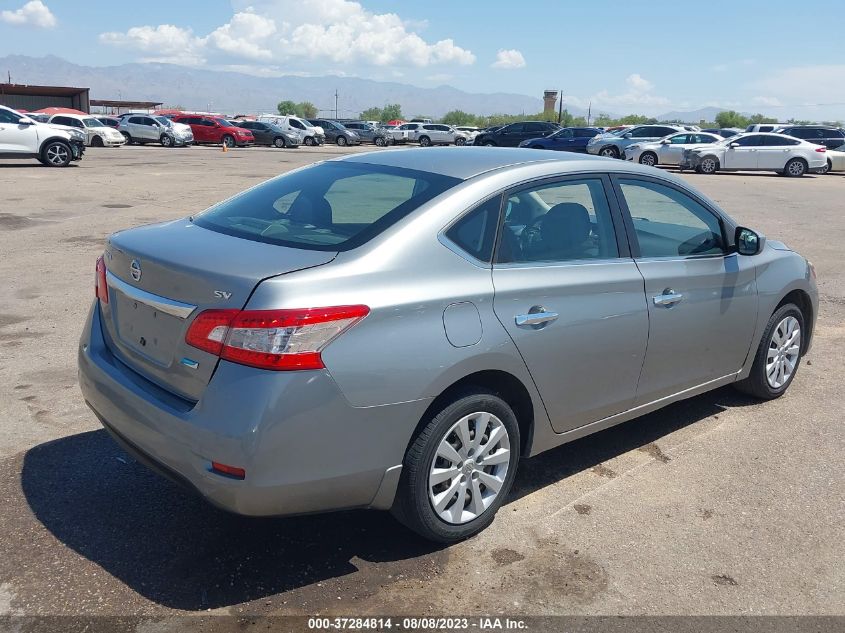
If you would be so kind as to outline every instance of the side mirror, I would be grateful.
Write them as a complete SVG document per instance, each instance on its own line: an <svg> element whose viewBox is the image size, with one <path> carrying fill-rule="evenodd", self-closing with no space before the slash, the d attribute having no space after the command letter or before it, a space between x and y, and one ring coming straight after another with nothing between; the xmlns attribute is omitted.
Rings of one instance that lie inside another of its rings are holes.
<svg viewBox="0 0 845 633"><path fill-rule="evenodd" d="M666 145L670 144L670 141L668 139L664 139L660 141L661 146L662 145Z"/></svg>
<svg viewBox="0 0 845 633"><path fill-rule="evenodd" d="M630 133L625 133L623 136L623 138L628 139L632 138L632 134Z"/></svg>
<svg viewBox="0 0 845 633"><path fill-rule="evenodd" d="M27 125L27 126L36 124L34 120L29 118L30 117L22 117L18 120L19 125Z"/></svg>
<svg viewBox="0 0 845 633"><path fill-rule="evenodd" d="M735 244L736 252L741 255L752 256L761 252L765 243L765 237L746 227L737 227L735 233Z"/></svg>
<svg viewBox="0 0 845 633"><path fill-rule="evenodd" d="M730 148L734 148L739 147L739 143L735 142L731 142L729 145Z"/></svg>

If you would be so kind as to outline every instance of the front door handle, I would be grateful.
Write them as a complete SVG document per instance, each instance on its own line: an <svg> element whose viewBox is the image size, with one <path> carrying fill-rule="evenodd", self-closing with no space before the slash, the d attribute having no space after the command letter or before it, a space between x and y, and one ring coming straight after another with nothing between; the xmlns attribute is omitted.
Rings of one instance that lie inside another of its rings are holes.
<svg viewBox="0 0 845 633"><path fill-rule="evenodd" d="M683 298L683 294L677 293L671 289L666 289L662 294L653 296L653 303L658 306L665 306L670 307L681 301Z"/></svg>
<svg viewBox="0 0 845 633"><path fill-rule="evenodd" d="M543 325L547 323L552 322L559 318L559 313L547 311L543 310L534 312L530 312L527 314L517 315L515 318L515 322L517 326L534 326Z"/></svg>

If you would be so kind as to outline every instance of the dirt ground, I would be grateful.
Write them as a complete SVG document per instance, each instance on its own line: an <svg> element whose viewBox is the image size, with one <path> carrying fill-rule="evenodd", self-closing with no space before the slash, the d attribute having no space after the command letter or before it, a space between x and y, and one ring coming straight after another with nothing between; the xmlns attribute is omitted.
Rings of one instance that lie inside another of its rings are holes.
<svg viewBox="0 0 845 633"><path fill-rule="evenodd" d="M62 170L42 168L36 161L0 161L0 498L0 615L142 615L167 617L189 614L582 614L794 614L845 615L845 439L843 435L845 316L845 175L791 179L765 174L684 175L742 223L777 238L809 257L817 267L822 302L814 344L787 396L761 405L725 387L524 461L512 495L489 530L460 545L442 549L420 541L384 513L353 512L289 519L245 519L220 512L145 470L114 445L82 401L76 382L76 346L93 294L94 262L108 233L130 226L185 216L271 176L342 151L335 147L297 150L127 147L89 150L81 164Z"/></svg>

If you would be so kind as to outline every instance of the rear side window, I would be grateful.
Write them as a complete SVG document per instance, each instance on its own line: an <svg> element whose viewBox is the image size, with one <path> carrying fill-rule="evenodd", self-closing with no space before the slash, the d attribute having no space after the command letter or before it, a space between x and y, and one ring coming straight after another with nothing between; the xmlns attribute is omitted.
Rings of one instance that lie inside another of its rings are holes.
<svg viewBox="0 0 845 633"><path fill-rule="evenodd" d="M494 247L501 203L501 196L494 196L463 217L446 232L446 236L460 248L482 262L490 263Z"/></svg>
<svg viewBox="0 0 845 633"><path fill-rule="evenodd" d="M788 146L799 145L800 141L794 138L791 138L787 136L777 134L779 135L769 135L765 137L765 145L770 146Z"/></svg>
<svg viewBox="0 0 845 633"><path fill-rule="evenodd" d="M192 219L199 226L245 239L310 250L345 251L361 245L438 195L460 183L460 179L431 173L369 164L327 162L267 181L211 208Z"/></svg>

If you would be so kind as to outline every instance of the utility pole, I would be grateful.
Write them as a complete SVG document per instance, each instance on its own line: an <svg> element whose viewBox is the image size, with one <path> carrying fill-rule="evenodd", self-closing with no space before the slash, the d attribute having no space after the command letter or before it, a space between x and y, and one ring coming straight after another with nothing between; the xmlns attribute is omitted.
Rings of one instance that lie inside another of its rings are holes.
<svg viewBox="0 0 845 633"><path fill-rule="evenodd" d="M562 118L563 100L563 92L561 89L560 94L560 100L559 105L558 120L557 122L560 126Z"/></svg>
<svg viewBox="0 0 845 633"><path fill-rule="evenodd" d="M8 79L7 83L11 84L12 83L11 79L11 75L10 71L11 70L7 71L8 75Z"/></svg>
<svg viewBox="0 0 845 633"><path fill-rule="evenodd" d="M587 123L587 127L591 125L591 99L588 105Z"/></svg>
<svg viewBox="0 0 845 633"><path fill-rule="evenodd" d="M335 119L338 119L338 92L336 88L335 93Z"/></svg>

